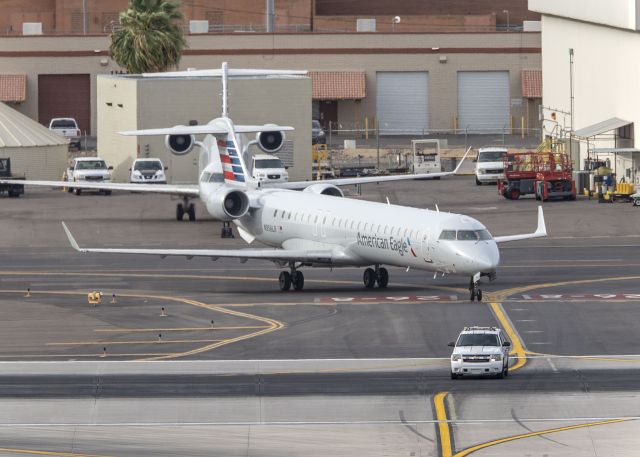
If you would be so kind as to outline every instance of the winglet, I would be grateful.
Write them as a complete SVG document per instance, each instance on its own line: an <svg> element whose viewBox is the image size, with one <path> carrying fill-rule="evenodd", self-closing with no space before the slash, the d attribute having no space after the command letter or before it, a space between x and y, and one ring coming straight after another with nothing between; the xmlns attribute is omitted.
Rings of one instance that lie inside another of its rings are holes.
<svg viewBox="0 0 640 457"><path fill-rule="evenodd" d="M68 228L64 222L62 222L63 229L64 229L70 243L73 248L74 249L79 252L83 252L83 251L79 246L75 239Z"/></svg>
<svg viewBox="0 0 640 457"><path fill-rule="evenodd" d="M536 230L535 235L542 237L547 235L546 225L544 217L543 210L542 206L538 206L538 226Z"/></svg>
<svg viewBox="0 0 640 457"><path fill-rule="evenodd" d="M455 174L458 172L462 164L470 152L472 148L473 147L469 147L460 161L452 173Z"/></svg>

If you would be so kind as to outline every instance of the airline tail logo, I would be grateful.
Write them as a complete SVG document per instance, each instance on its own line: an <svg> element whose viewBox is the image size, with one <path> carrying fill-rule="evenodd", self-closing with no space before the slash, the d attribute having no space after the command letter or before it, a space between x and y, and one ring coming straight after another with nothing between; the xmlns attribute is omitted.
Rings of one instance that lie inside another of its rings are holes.
<svg viewBox="0 0 640 457"><path fill-rule="evenodd" d="M217 139L217 144L222 165L224 177L226 181L245 183L245 173L235 143L232 139L222 140L224 139Z"/></svg>

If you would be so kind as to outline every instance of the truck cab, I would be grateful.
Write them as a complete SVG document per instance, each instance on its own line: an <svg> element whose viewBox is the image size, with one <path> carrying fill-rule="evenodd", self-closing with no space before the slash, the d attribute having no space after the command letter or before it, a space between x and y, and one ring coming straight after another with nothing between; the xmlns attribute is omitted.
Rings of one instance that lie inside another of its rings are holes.
<svg viewBox="0 0 640 457"><path fill-rule="evenodd" d="M108 167L105 161L98 157L79 157L73 160L70 166L67 170L67 181L72 182L88 182L93 183L100 182L111 183L111 175L109 171L113 169L112 165ZM73 192L77 195L81 194L82 190L78 188L68 188L68 192ZM111 190L103 189L98 190L106 195L111 195Z"/></svg>
<svg viewBox="0 0 640 457"><path fill-rule="evenodd" d="M288 173L280 160L277 156L264 154L257 154L253 156L252 163L252 176L255 181L259 183L279 183L288 182Z"/></svg>

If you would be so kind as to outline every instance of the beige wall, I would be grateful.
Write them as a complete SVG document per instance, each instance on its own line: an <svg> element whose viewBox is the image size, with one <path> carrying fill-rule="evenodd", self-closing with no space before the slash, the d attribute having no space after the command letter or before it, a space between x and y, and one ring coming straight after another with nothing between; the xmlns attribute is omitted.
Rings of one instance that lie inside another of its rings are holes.
<svg viewBox="0 0 640 457"><path fill-rule="evenodd" d="M68 165L68 145L59 145L57 146L23 147L18 147L0 148L0 156L10 158L12 173L17 176L25 175L27 179L34 180L52 180L57 181L61 179L64 171Z"/></svg>
<svg viewBox="0 0 640 457"><path fill-rule="evenodd" d="M375 116L375 71L429 71L430 111L431 127L439 129L451 128L457 104L457 71L472 70L505 70L510 71L512 98L520 98L520 70L541 68L540 52L519 52L518 49L535 49L540 47L540 33L471 33L449 34L399 34L324 34L268 35L255 34L245 35L198 35L189 37L190 52L204 55L184 55L180 67L218 68L222 61L228 61L231 67L254 68L277 68L315 70L365 70L367 96L359 105L363 116ZM108 37L9 37L0 39L0 52L9 51L17 56L0 56L0 67L3 73L25 73L29 74L27 100L16 108L20 111L37 120L37 75L51 73L90 73L92 81L92 132L96 133L96 76L120 69L105 55L109 45ZM62 50L89 53L83 56L39 56L18 57L26 52L57 52ZM353 114L348 110L339 122L352 122ZM494 48L516 50L488 53L481 51ZM515 107L512 114L518 118L524 110ZM468 52L446 52L445 48L452 49L468 49ZM440 55L447 55L447 64L439 63ZM380 49L396 51L398 53L380 53ZM431 48L441 48L443 52L431 52ZM107 59L107 66L100 65L101 59ZM240 50L229 56L227 50ZM211 49L220 50L220 54L211 53ZM250 54L242 54L247 50L252 50ZM414 53L413 49L424 49Z"/></svg>
<svg viewBox="0 0 640 457"><path fill-rule="evenodd" d="M190 80L160 79L144 79L122 76L100 76L98 80L98 149L102 158L114 167L114 180L128 181L131 162L138 156L160 157L168 169L168 179L172 182L196 182L198 175L198 149L185 156L175 156L165 149L164 137L123 137L118 131L187 125L191 119L202 125L221 115L221 81L217 78ZM261 79L231 78L229 82L229 113L234 122L240 124L255 124L274 123L293 126L296 132L287 132L287 139L292 140L294 145L294 166L289 169L290 180L310 180L311 166L311 134L310 130L311 108L311 79L305 78L277 78Z"/></svg>

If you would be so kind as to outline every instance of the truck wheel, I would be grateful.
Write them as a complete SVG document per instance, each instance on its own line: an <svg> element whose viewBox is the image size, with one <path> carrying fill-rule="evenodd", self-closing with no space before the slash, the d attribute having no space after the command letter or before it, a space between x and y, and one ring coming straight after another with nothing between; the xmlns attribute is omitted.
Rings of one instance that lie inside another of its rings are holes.
<svg viewBox="0 0 640 457"><path fill-rule="evenodd" d="M476 177L475 179L476 185L480 186L481 185L482 185L481 181L478 181L480 180Z"/></svg>
<svg viewBox="0 0 640 457"><path fill-rule="evenodd" d="M66 190L69 193L73 193L74 189L70 187L67 187Z"/></svg>
<svg viewBox="0 0 640 457"><path fill-rule="evenodd" d="M112 191L110 190L104 190L103 192L105 196L110 196L112 193Z"/></svg>
<svg viewBox="0 0 640 457"><path fill-rule="evenodd" d="M79 196L80 194L81 196L82 191L83 190L79 188L75 188L73 191L75 195Z"/></svg>
<svg viewBox="0 0 640 457"><path fill-rule="evenodd" d="M178 221L182 221L183 220L184 212L184 208L183 204L179 203L177 206L176 211L176 218Z"/></svg>
<svg viewBox="0 0 640 457"><path fill-rule="evenodd" d="M516 188L512 188L510 192L510 199L514 200L518 200L520 196L520 190Z"/></svg>

